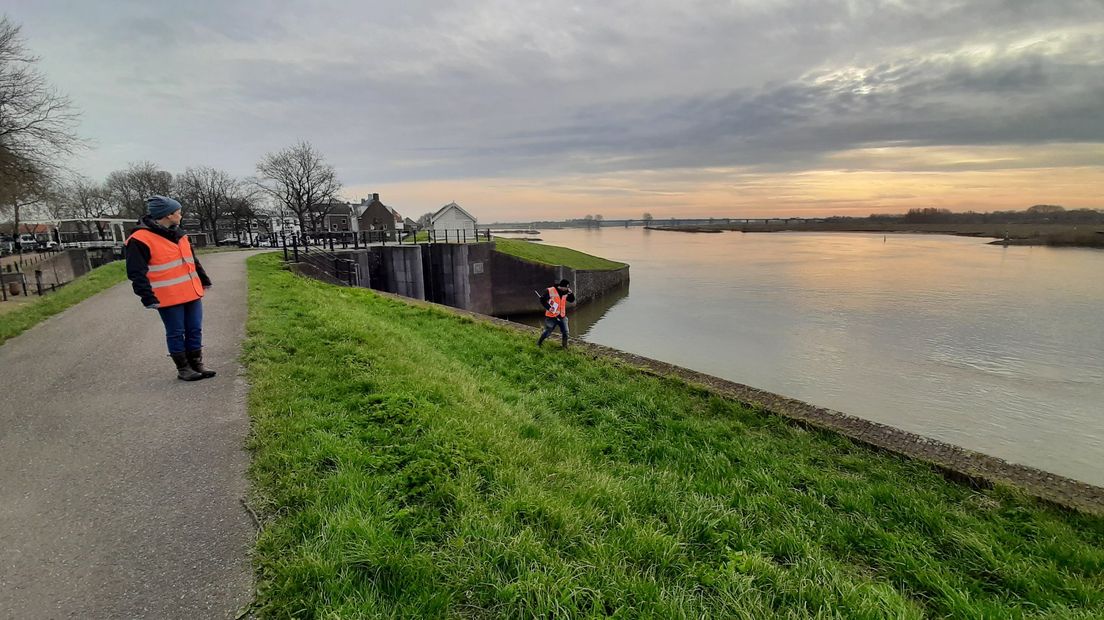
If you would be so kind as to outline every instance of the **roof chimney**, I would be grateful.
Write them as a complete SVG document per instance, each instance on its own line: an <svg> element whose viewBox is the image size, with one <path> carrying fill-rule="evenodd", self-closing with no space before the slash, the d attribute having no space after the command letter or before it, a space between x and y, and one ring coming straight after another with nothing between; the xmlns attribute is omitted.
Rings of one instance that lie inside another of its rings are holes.
<svg viewBox="0 0 1104 620"><path fill-rule="evenodd" d="M372 193L373 201L379 202L379 194L377 193Z"/></svg>

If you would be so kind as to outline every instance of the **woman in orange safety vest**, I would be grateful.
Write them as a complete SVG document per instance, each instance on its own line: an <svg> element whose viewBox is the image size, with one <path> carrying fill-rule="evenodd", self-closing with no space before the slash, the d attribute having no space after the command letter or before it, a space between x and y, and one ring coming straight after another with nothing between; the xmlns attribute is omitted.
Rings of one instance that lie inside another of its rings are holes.
<svg viewBox="0 0 1104 620"><path fill-rule="evenodd" d="M154 196L146 200L147 213L126 241L127 272L134 291L146 308L157 309L164 324L169 355L176 365L179 380L192 381L215 376L215 371L204 368L202 356L202 298L211 281L192 252L187 235L179 226L182 216L180 203L173 199L161 196Z"/></svg>
<svg viewBox="0 0 1104 620"><path fill-rule="evenodd" d="M557 285L548 288L541 298L541 302L545 309L545 325L544 330L538 340L538 346L542 346L545 339L558 327L562 337L562 347L567 349L569 336L568 321L566 315L567 304L576 300L568 280L562 279Z"/></svg>

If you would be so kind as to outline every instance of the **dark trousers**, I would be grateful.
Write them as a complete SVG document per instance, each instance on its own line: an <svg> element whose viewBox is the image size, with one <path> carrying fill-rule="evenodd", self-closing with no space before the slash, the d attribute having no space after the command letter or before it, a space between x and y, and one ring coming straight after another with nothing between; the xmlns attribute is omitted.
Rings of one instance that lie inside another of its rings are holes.
<svg viewBox="0 0 1104 620"><path fill-rule="evenodd" d="M197 299L191 302L157 309L165 327L167 346L170 354L202 349L202 319L203 315L201 301Z"/></svg>
<svg viewBox="0 0 1104 620"><path fill-rule="evenodd" d="M546 338L551 334L553 330L559 327L562 337L562 342L563 346L567 345L569 335L568 320L566 317L546 317L544 330L538 341L538 345L541 345Z"/></svg>

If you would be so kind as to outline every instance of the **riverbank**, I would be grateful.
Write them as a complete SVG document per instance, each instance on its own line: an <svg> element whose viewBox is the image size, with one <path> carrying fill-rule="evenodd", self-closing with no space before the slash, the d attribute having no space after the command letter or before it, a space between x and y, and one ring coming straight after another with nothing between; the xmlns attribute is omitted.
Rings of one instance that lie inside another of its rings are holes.
<svg viewBox="0 0 1104 620"><path fill-rule="evenodd" d="M717 228L710 228L698 226L645 226L645 229L650 230L671 231L675 232L698 233L717 233L724 232L724 230Z"/></svg>
<svg viewBox="0 0 1104 620"><path fill-rule="evenodd" d="M1009 245L1039 245L1104 248L1104 226L1085 225L1015 224L890 224L873 223L858 225L851 223L833 223L779 222L765 223L761 221L749 223L733 223L709 225L687 225L649 226L651 230L686 232L704 232L733 231L750 233L789 232L856 232L879 233L920 233L993 238L1001 240L994 244L1004 243L1006 238Z"/></svg>
<svg viewBox="0 0 1104 620"><path fill-rule="evenodd" d="M1044 505L1011 488L975 489L950 482L927 465L858 445L838 435L799 427L680 380L641 372L628 364L571 351L536 349L530 334L375 294L294 277L272 255L251 258L248 339L243 353L252 385L254 504L265 525L257 545L258 605L263 614L444 616L461 614L518 617L546 616L763 617L782 614L902 617L939 616L1004 617L1027 613L1098 615L1104 611L1101 569L1104 519Z"/></svg>

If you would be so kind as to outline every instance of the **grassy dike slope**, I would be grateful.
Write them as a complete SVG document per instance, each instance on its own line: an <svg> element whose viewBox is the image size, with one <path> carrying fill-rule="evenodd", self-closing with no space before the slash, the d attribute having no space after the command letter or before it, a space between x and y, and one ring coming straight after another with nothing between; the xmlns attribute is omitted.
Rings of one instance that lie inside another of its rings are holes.
<svg viewBox="0 0 1104 620"><path fill-rule="evenodd" d="M1005 487L982 492L949 482L926 466L855 445L841 436L803 430L681 382L649 375L616 363L554 348L535 349L532 336L443 311L293 276L270 254L250 258L250 312L244 356L252 386L254 504L265 524L256 550L259 613L266 617L725 617L1064 617L1104 617L1104 519L1041 505Z"/></svg>
<svg viewBox="0 0 1104 620"><path fill-rule="evenodd" d="M579 270L615 270L626 266L625 263L616 262L560 246L556 246L530 242L525 240L495 237L495 247L497 251L532 262L550 265L560 265Z"/></svg>

